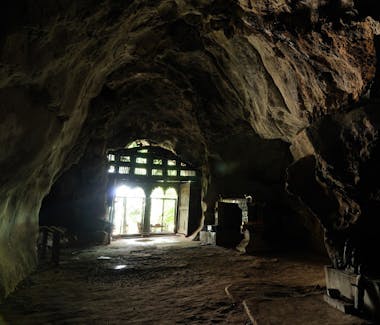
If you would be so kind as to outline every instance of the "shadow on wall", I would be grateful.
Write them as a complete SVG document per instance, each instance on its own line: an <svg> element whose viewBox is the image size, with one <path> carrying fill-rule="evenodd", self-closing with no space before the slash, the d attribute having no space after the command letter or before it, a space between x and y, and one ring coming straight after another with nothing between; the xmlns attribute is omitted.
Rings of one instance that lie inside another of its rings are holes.
<svg viewBox="0 0 380 325"><path fill-rule="evenodd" d="M39 216L39 222L40 226L58 226L66 228L69 234L76 236L80 242L84 242L103 243L107 242L107 234L110 230L110 226L105 218L106 214L106 166L104 157L95 156L88 153L75 165L61 175L53 185L50 192L43 200Z"/></svg>

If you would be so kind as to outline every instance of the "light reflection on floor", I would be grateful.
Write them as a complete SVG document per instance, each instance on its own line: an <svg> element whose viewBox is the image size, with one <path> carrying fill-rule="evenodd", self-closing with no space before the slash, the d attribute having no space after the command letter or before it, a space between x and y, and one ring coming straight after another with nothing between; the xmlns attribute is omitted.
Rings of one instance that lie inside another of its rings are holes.
<svg viewBox="0 0 380 325"><path fill-rule="evenodd" d="M199 246L201 242L197 241L193 241L189 238L179 235L170 235L166 236L161 236L139 237L121 238L113 240L111 243L110 248L121 248L126 247L130 248L134 247L139 248L150 247L154 246L158 248L165 247L174 247L195 246Z"/></svg>

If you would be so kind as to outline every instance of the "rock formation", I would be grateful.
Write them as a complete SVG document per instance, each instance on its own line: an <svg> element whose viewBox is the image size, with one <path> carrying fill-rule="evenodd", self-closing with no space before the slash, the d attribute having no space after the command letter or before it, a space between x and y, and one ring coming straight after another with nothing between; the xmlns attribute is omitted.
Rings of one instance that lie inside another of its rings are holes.
<svg viewBox="0 0 380 325"><path fill-rule="evenodd" d="M358 251L360 263L370 271L375 271L370 250L378 242L379 222L376 217L379 205L378 139L379 117L377 110L379 87L376 41L380 28L369 1L330 0L310 1L275 0L206 1L202 0L117 1L113 0L23 1L5 1L1 4L0 67L0 296L6 296L36 265L35 243L42 200L46 197L41 215L53 215L66 202L66 209L59 218L74 218L84 214L86 220L98 220L104 214L105 186L105 149L124 146L135 139L148 139L173 151L202 170L206 220L211 220L212 207L217 194L234 194L255 193L259 199L268 203L277 219L286 209L289 223L304 223L314 237L320 224L324 228L329 255L338 267L348 238ZM94 209L82 211L89 201Z"/></svg>

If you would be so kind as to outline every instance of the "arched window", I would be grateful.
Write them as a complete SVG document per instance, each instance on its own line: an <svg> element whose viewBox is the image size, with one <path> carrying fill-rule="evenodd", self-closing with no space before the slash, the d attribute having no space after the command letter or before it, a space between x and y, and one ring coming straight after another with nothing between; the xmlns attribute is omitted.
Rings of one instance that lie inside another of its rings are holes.
<svg viewBox="0 0 380 325"><path fill-rule="evenodd" d="M125 185L122 185L116 188L116 196L122 197L139 198L145 198L146 196L144 191L141 187L137 187L131 188Z"/></svg>
<svg viewBox="0 0 380 325"><path fill-rule="evenodd" d="M165 198L172 199L176 199L178 198L177 191L176 192L175 188L168 188L165 192Z"/></svg>
<svg viewBox="0 0 380 325"><path fill-rule="evenodd" d="M150 196L152 198L164 198L165 194L164 196L164 191L162 187L156 187L152 192Z"/></svg>

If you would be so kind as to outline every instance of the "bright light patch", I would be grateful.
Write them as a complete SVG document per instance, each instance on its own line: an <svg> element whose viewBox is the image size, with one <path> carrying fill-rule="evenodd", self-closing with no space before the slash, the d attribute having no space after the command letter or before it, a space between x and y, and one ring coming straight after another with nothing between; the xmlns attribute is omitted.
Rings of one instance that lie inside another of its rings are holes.
<svg viewBox="0 0 380 325"><path fill-rule="evenodd" d="M127 196L130 191L130 188L125 185L120 185L122 186L117 187L115 192L116 194L116 196L122 196L120 197Z"/></svg>
<svg viewBox="0 0 380 325"><path fill-rule="evenodd" d="M118 186L115 190L116 197L120 197L139 198L145 198L145 193L143 189L139 187L131 188L125 185Z"/></svg>

